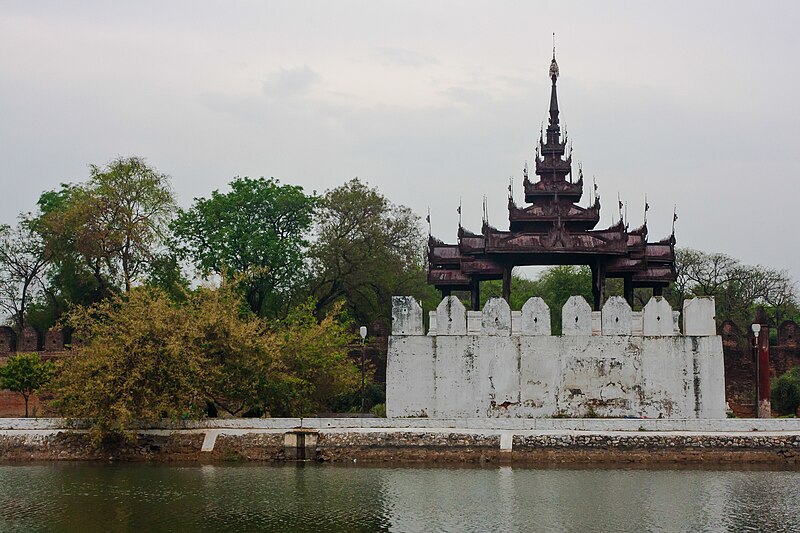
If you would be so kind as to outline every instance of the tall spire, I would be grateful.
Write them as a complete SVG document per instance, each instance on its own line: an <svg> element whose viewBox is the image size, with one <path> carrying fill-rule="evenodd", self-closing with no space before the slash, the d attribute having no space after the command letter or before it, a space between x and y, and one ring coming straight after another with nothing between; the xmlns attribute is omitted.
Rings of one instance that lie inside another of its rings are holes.
<svg viewBox="0 0 800 533"><path fill-rule="evenodd" d="M549 112L549 124L547 130L547 145L553 145L559 144L560 140L559 113L556 82L559 75L559 69L555 55L555 32L553 35L553 57L550 65L549 74L552 81L551 94Z"/></svg>

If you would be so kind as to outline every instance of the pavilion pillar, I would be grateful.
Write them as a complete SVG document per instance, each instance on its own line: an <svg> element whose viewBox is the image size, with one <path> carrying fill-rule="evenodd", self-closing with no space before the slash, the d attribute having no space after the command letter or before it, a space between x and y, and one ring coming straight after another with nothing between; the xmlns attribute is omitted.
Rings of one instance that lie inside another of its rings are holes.
<svg viewBox="0 0 800 533"><path fill-rule="evenodd" d="M509 265L504 266L503 275L502 296L506 301L506 302L510 303L511 281L511 276L513 266Z"/></svg>
<svg viewBox="0 0 800 533"><path fill-rule="evenodd" d="M624 298L633 309L633 303L634 293L632 279L632 275L625 275L624 278Z"/></svg>
<svg viewBox="0 0 800 533"><path fill-rule="evenodd" d="M480 281L476 278L471 281L471 307L473 311L480 311Z"/></svg>
<svg viewBox="0 0 800 533"><path fill-rule="evenodd" d="M600 311L604 303L604 299L606 275L604 263L599 258L596 263L592 268L592 278L593 276L592 288L594 303L594 309Z"/></svg>

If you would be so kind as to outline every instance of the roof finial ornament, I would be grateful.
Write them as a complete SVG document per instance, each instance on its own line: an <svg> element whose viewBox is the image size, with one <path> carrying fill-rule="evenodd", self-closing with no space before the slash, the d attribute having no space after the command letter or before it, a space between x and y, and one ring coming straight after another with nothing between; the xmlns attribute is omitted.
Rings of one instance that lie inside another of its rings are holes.
<svg viewBox="0 0 800 533"><path fill-rule="evenodd" d="M426 220L428 225L429 233L429 238L432 234L431 218L430 213L430 207L428 207Z"/></svg>
<svg viewBox="0 0 800 533"><path fill-rule="evenodd" d="M675 204L674 207L673 215L672 228L672 232L671 236L672 240L674 240L675 232L675 224L678 219L677 210L677 204Z"/></svg>
<svg viewBox="0 0 800 533"><path fill-rule="evenodd" d="M559 75L559 70L557 62L555 56L555 31L553 34L553 57L551 62L549 74L551 79L555 82Z"/></svg>

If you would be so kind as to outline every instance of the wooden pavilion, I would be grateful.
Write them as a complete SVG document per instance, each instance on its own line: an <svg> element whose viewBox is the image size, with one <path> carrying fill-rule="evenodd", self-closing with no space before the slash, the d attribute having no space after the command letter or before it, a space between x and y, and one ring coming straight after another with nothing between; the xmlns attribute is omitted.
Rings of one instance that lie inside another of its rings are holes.
<svg viewBox="0 0 800 533"><path fill-rule="evenodd" d="M632 304L634 288L651 288L656 296L676 278L674 224L671 236L657 242L647 242L647 223L631 231L623 220L620 208L620 221L606 229L595 229L600 219L600 200L595 186L591 205L585 208L578 205L583 195L584 182L582 173L573 181L571 148L567 156L567 139L561 140L557 87L559 71L554 52L549 73L552 82L548 124L545 136L540 134L535 160L536 181L529 180L527 165L524 172L525 207L517 206L508 188L509 231L503 231L491 226L485 216L481 233L472 233L459 225L457 244L447 244L429 235L428 259L429 263L428 281L446 296L453 291L470 291L472 308L480 310L480 281L503 279L502 295L507 301L510 297L512 268L516 266L545 265L587 265L591 268L594 306L598 310L603 306L606 278L620 278L624 279L624 297Z"/></svg>

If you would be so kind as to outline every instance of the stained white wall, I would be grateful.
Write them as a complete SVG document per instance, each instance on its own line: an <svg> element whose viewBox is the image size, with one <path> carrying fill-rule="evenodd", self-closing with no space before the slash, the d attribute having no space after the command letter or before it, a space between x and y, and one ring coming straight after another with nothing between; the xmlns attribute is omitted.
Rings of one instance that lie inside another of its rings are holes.
<svg viewBox="0 0 800 533"><path fill-rule="evenodd" d="M631 335L633 316L626 302L613 300L603 310L601 335L593 328L584 303L572 298L563 309L563 321L579 324L568 335L557 337L541 332L542 302L527 305L513 321L510 310L503 300L489 300L480 318L450 299L444 299L436 313L436 324L447 324L444 334L438 334L434 324L426 337L409 319L422 321L412 299L396 299L395 306L413 306L414 312L393 311L393 316L403 317L390 338L387 371L387 413L389 417L477 417L628 416L654 418L725 418L724 373L721 337L714 335L681 336L661 322L675 323L667 302L659 300L646 309L659 313L658 327L635 328L638 332L659 329L660 335ZM709 315L713 321L714 305L713 300L687 305L693 312L685 318L685 329L707 331ZM419 333L404 335L405 330Z"/></svg>

